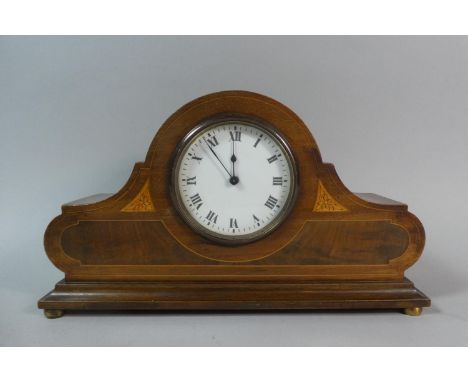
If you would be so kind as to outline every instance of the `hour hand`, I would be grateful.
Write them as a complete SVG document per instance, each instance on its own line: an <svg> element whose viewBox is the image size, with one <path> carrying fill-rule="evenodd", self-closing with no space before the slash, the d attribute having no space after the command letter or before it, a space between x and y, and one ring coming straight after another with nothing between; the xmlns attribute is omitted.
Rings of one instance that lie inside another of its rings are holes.
<svg viewBox="0 0 468 382"><path fill-rule="evenodd" d="M235 154L235 143L233 139L232 144L232 155L230 159L231 159L232 165L232 174L230 179L230 183L233 185L237 184L239 182L239 178L235 175L235 163L237 160L237 158Z"/></svg>

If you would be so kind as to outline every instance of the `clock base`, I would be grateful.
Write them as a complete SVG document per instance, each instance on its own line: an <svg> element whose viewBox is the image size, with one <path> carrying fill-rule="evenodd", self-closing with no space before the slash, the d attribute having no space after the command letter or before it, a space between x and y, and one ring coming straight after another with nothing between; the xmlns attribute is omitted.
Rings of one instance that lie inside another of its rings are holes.
<svg viewBox="0 0 468 382"><path fill-rule="evenodd" d="M300 310L323 309L398 309L409 315L418 316L424 307L430 306L430 299L416 288L410 280L405 278L399 281L342 281L338 282L308 281L284 283L260 282L70 282L63 280L56 284L55 289L39 300L38 307L43 310L47 318L60 318L65 311L104 310Z"/></svg>

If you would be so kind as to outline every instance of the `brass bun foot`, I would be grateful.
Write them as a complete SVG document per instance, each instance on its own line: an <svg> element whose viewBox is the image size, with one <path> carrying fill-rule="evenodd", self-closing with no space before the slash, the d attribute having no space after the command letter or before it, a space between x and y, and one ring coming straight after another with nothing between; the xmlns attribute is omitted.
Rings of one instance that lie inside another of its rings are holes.
<svg viewBox="0 0 468 382"><path fill-rule="evenodd" d="M44 309L44 314L47 318L52 319L59 318L63 316L64 314L64 310L58 309Z"/></svg>
<svg viewBox="0 0 468 382"><path fill-rule="evenodd" d="M411 308L406 308L405 307L404 312L406 315L415 316L420 316L422 312L423 308L421 307L415 307Z"/></svg>

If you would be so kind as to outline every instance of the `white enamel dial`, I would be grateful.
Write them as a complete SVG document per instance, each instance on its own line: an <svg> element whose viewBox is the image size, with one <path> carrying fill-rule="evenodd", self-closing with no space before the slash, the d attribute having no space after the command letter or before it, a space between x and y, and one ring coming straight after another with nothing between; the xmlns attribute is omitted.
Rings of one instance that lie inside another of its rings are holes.
<svg viewBox="0 0 468 382"><path fill-rule="evenodd" d="M259 239L276 227L291 209L296 189L296 178L294 160L286 144L275 131L261 123L239 119L213 122L197 128L186 137L176 159L173 177L173 185L178 209L188 224L199 233L207 237L233 243L247 242Z"/></svg>

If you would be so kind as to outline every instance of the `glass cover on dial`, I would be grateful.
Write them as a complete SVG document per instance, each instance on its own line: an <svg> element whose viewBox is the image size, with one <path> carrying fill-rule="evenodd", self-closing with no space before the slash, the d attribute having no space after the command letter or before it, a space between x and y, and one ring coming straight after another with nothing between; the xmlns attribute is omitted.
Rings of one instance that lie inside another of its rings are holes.
<svg viewBox="0 0 468 382"><path fill-rule="evenodd" d="M189 133L182 143L176 158L173 176L173 188L176 206L188 224L197 232L207 237L233 244L249 242L263 237L278 225L291 209L296 189L296 170L293 157L285 142L274 129L259 121L237 118L203 124Z"/></svg>

